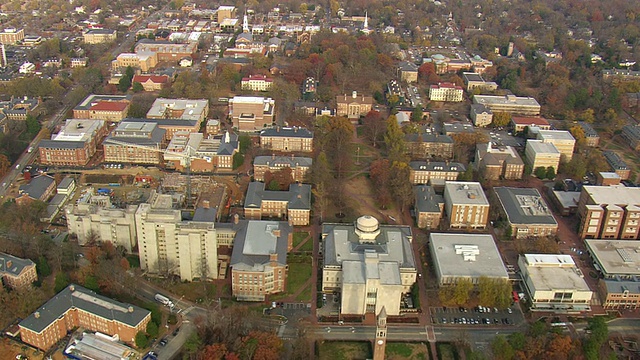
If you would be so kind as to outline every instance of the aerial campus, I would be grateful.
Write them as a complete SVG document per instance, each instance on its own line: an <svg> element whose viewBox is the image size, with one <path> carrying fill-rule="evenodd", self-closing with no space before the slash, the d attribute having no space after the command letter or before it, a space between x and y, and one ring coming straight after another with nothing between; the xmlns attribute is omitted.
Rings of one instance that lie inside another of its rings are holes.
<svg viewBox="0 0 640 360"><path fill-rule="evenodd" d="M535 3L475 1L257 1L218 3L179 0L103 1L12 1L0 6L0 301L0 359L490 359L631 359L640 357L640 63L640 12L633 0L579 2L542 0Z"/></svg>

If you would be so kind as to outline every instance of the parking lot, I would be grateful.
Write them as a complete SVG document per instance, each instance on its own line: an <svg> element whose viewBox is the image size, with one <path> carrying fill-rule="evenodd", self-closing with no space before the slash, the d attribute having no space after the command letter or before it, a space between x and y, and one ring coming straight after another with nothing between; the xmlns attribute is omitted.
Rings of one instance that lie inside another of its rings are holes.
<svg viewBox="0 0 640 360"><path fill-rule="evenodd" d="M514 325L522 321L522 314L516 306L509 308L503 309L480 307L471 308L459 307L430 307L430 313L432 324L449 325L460 325L497 326Z"/></svg>

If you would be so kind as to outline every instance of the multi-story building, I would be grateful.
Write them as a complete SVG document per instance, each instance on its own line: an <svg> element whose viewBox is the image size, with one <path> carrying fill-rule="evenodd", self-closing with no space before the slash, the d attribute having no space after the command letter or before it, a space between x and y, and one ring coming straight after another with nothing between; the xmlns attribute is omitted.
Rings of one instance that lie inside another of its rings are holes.
<svg viewBox="0 0 640 360"><path fill-rule="evenodd" d="M418 78L418 67L415 63L407 61L403 61L397 64L396 70L397 76L400 80L400 81L404 81L408 83L413 83L417 82Z"/></svg>
<svg viewBox="0 0 640 360"><path fill-rule="evenodd" d="M590 306L593 294L585 280L583 274L570 255L552 254L525 254L519 256L518 263L523 280L524 288L531 302L531 311L538 311L566 313L578 313L592 310Z"/></svg>
<svg viewBox="0 0 640 360"><path fill-rule="evenodd" d="M157 56L156 52L142 51L137 53L121 53L112 61L111 66L112 71L117 72L122 72L128 67L135 69L140 69L141 72L146 73L150 71L157 66L158 62Z"/></svg>
<svg viewBox="0 0 640 360"><path fill-rule="evenodd" d="M493 119L493 112L485 106L481 104L472 104L470 107L470 116L474 126L479 127L483 127L487 126L491 124Z"/></svg>
<svg viewBox="0 0 640 360"><path fill-rule="evenodd" d="M290 185L288 191L275 191L265 190L265 184L261 182L251 182L248 187L244 205L244 214L246 219L259 220L264 217L287 219L292 225L299 226L304 226L309 225L311 204L311 186L299 183Z"/></svg>
<svg viewBox="0 0 640 360"><path fill-rule="evenodd" d="M538 128L542 130L550 130L551 126L549 122L545 118L539 117L519 117L513 116L510 123L512 130L516 133L520 133L524 131L528 127L534 127Z"/></svg>
<svg viewBox="0 0 640 360"><path fill-rule="evenodd" d="M273 80L262 75L251 75L248 77L242 78L241 85L242 90L259 91L263 92L268 91L272 88L273 84Z"/></svg>
<svg viewBox="0 0 640 360"><path fill-rule="evenodd" d="M73 110L73 117L79 119L92 119L103 120L113 122L119 122L127 116L131 99L131 95L99 95L91 94L86 98L77 106Z"/></svg>
<svg viewBox="0 0 640 360"><path fill-rule="evenodd" d="M591 147L596 147L599 145L600 139L598 132L588 123L583 121L578 123L579 125L582 129L584 133L585 137L585 145Z"/></svg>
<svg viewBox="0 0 640 360"><path fill-rule="evenodd" d="M436 133L424 133L420 134L405 134L405 145L409 154L412 158L429 159L429 158L444 159L451 159L453 155L454 140L449 136L445 135L440 135Z"/></svg>
<svg viewBox="0 0 640 360"><path fill-rule="evenodd" d="M18 97L11 96L10 100L4 101L0 101L0 113L5 115L8 120L21 121L25 121L28 115L38 116L39 111L39 107L42 102L40 98Z"/></svg>
<svg viewBox="0 0 640 360"><path fill-rule="evenodd" d="M451 136L457 134L474 134L475 130L472 124L460 122L454 122L452 123L444 123L442 127L442 134L444 135Z"/></svg>
<svg viewBox="0 0 640 360"><path fill-rule="evenodd" d="M512 230L512 236L517 238L532 237L552 236L557 233L558 225L549 207L536 188L523 188L495 187L494 190L497 198L500 204L501 213L505 215L508 222Z"/></svg>
<svg viewBox="0 0 640 360"><path fill-rule="evenodd" d="M15 289L20 289L29 286L34 282L38 280L36 265L33 261L16 257L5 253L0 252L0 276L4 285L4 286Z"/></svg>
<svg viewBox="0 0 640 360"><path fill-rule="evenodd" d="M88 193L79 199L75 205L67 205L65 212L67 219L67 228L70 234L76 234L79 245L85 245L90 241L110 242L115 246L125 248L129 254L133 251L137 244L135 221L135 215L138 205L130 205L124 209L112 207L110 197L106 195L96 195L92 193Z"/></svg>
<svg viewBox="0 0 640 360"><path fill-rule="evenodd" d="M155 53L158 62L171 62L175 63L184 58L194 58L197 52L198 42L178 43L174 43L167 41L156 41L148 39L142 39L137 42L135 46L135 54L148 54Z"/></svg>
<svg viewBox="0 0 640 360"><path fill-rule="evenodd" d="M432 186L424 185L419 185L414 187L415 197L415 212L417 227L429 230L438 229L444 213L444 200L443 196L436 193Z"/></svg>
<svg viewBox="0 0 640 360"><path fill-rule="evenodd" d="M412 161L409 163L410 169L410 182L413 184L427 184L430 180L435 179L450 181L455 181L461 173L465 172L466 168L463 164L455 162L423 161Z"/></svg>
<svg viewBox="0 0 640 360"><path fill-rule="evenodd" d="M364 315L369 314L378 314L383 307L389 315L400 315L402 298L416 281L417 271L413 252L411 227L405 226L381 225L374 217L366 215L357 219L354 224L346 224L324 223L322 230L323 253L322 282L323 293L340 292L340 314Z"/></svg>
<svg viewBox="0 0 640 360"><path fill-rule="evenodd" d="M239 301L264 301L267 295L275 294L285 291L288 268L287 263L287 253L292 247L292 229L286 222L266 221L253 221L247 221L243 229L236 236L230 261L232 288L232 295Z"/></svg>
<svg viewBox="0 0 640 360"><path fill-rule="evenodd" d="M104 162L128 163L145 164L154 164L158 165L162 163L162 149L165 142L164 138L165 134L165 130L158 127L156 123L134 122L122 121L103 142L104 154Z"/></svg>
<svg viewBox="0 0 640 360"><path fill-rule="evenodd" d="M438 286L448 286L457 284L462 279L470 280L472 284L478 284L481 277L508 281L509 277L501 256L492 235L484 234L430 233L429 246Z"/></svg>
<svg viewBox="0 0 640 360"><path fill-rule="evenodd" d="M53 177L46 175L41 175L30 179L28 183L21 185L20 184L18 197L15 200L18 205L26 205L34 201L41 201L46 202L54 193L56 189L56 183Z"/></svg>
<svg viewBox="0 0 640 360"><path fill-rule="evenodd" d="M87 57L84 57L80 58L71 58L70 63L71 68L86 67L88 62L88 58Z"/></svg>
<svg viewBox="0 0 640 360"><path fill-rule="evenodd" d="M452 83L448 83L440 83L436 85L431 85L429 89L429 99L432 101L460 102L463 100L463 88Z"/></svg>
<svg viewBox="0 0 640 360"><path fill-rule="evenodd" d="M221 24L224 20L229 19L236 19L237 17L237 8L234 6L226 6L223 5L219 6L216 12L213 20Z"/></svg>
<svg viewBox="0 0 640 360"><path fill-rule="evenodd" d="M578 205L578 213L580 220L579 234L582 239L638 239L640 232L640 188L619 186L583 186Z"/></svg>
<svg viewBox="0 0 640 360"><path fill-rule="evenodd" d="M175 99L157 98L145 116L149 119L169 119L192 120L197 121L198 127L205 120L209 112L209 100L203 99L198 100L184 99Z"/></svg>
<svg viewBox="0 0 640 360"><path fill-rule="evenodd" d="M637 282L640 275L640 255L637 251L640 246L640 241L636 240L586 239L585 242L586 248L595 268L603 280L628 281L632 281Z"/></svg>
<svg viewBox="0 0 640 360"><path fill-rule="evenodd" d="M366 115L372 109L373 103L373 99L371 96L359 95L358 96L357 91L353 91L350 97L346 94L336 96L337 112L337 116L345 116L351 119L357 119L361 116Z"/></svg>
<svg viewBox="0 0 640 360"><path fill-rule="evenodd" d="M489 203L479 182L460 182L446 181L444 195L446 212L449 222L450 228L461 228L482 229L486 228L489 216Z"/></svg>
<svg viewBox="0 0 640 360"><path fill-rule="evenodd" d="M99 141L106 135L107 131L106 121L100 120L77 119L68 119L59 133L52 135L50 140L42 139L39 144L39 155L41 164L60 166L85 166L96 152Z"/></svg>
<svg viewBox="0 0 640 360"><path fill-rule="evenodd" d="M143 118L127 118L122 120L131 123L149 123L156 124L158 128L164 130L164 140L167 142L171 140L176 133L183 132L198 133L201 127L199 120L179 119L165 119L159 118L155 119Z"/></svg>
<svg viewBox="0 0 640 360"><path fill-rule="evenodd" d="M84 43L89 44L96 44L112 42L116 40L117 34L116 30L106 29L90 29L83 33L83 37Z"/></svg>
<svg viewBox="0 0 640 360"><path fill-rule="evenodd" d="M159 91L166 87L169 83L169 77L166 75L135 75L132 79L132 84L140 83L145 91Z"/></svg>
<svg viewBox="0 0 640 360"><path fill-rule="evenodd" d="M313 133L305 128L297 127L277 127L264 129L260 133L260 147L264 149L289 152L309 152L313 151Z"/></svg>
<svg viewBox="0 0 640 360"><path fill-rule="evenodd" d="M175 133L164 153L165 167L169 169L175 169L179 171L184 171L189 163L191 172L212 172L223 169L228 170L232 169L233 165L233 155L239 151L238 135L227 132L205 139L202 133L181 131Z"/></svg>
<svg viewBox="0 0 640 360"><path fill-rule="evenodd" d="M254 175L253 174L255 181L265 182L265 173L269 172L272 173L279 171L286 168L291 169L291 173L293 181L300 183L305 181L308 172L310 171L312 163L312 158L306 157L284 156L279 156L274 155L270 156L256 156L253 163Z"/></svg>
<svg viewBox="0 0 640 360"><path fill-rule="evenodd" d="M634 150L639 151L640 149L640 125L625 125L622 129L621 135L629 142L629 144Z"/></svg>
<svg viewBox="0 0 640 360"><path fill-rule="evenodd" d="M236 96L229 100L229 116L231 117L234 127L241 131L255 131L272 125L275 120L275 102L272 98L241 96Z"/></svg>
<svg viewBox="0 0 640 360"><path fill-rule="evenodd" d="M561 155L565 157L566 161L570 161L572 157L575 146L575 139L569 131L559 130L548 130L536 129L535 131L537 134L537 139L542 141L545 143L550 143L554 145Z"/></svg>
<svg viewBox="0 0 640 360"><path fill-rule="evenodd" d="M525 153L525 158L527 162L534 170L539 167L543 167L545 168L552 167L557 171L561 158L561 154L553 143L546 143L541 140L533 140L529 139L526 144Z"/></svg>
<svg viewBox="0 0 640 360"><path fill-rule="evenodd" d="M71 330L78 327L112 336L117 336L120 340L132 344L135 340L135 335L139 332L144 332L151 319L151 312L131 304L121 303L74 284L73 283L57 294L46 303L19 323L21 340L42 350L48 350L67 335Z"/></svg>
<svg viewBox="0 0 640 360"><path fill-rule="evenodd" d="M519 97L511 94L503 96L485 95L473 95L473 104L482 104L494 112L504 112L523 115L529 115L534 116L540 114L540 105L537 100L531 97Z"/></svg>
<svg viewBox="0 0 640 360"><path fill-rule="evenodd" d="M139 206L135 214L135 220L141 268L149 273L178 275L182 280L191 281L196 278L201 279L218 279L218 234L214 225L216 209L204 208L198 208L191 219L183 219L181 210L175 208L173 196L166 194L158 194L153 192L148 203L144 203Z"/></svg>
<svg viewBox="0 0 640 360"><path fill-rule="evenodd" d="M618 185L621 183L621 179L619 175L614 172L597 172L596 175L596 185L601 186L607 186Z"/></svg>
<svg viewBox="0 0 640 360"><path fill-rule="evenodd" d="M497 90L498 86L495 82L488 82L484 80L480 74L476 73L467 72L463 72L463 81L466 86L466 90L470 92L474 90L474 89L478 89L486 91L493 91Z"/></svg>
<svg viewBox="0 0 640 360"><path fill-rule="evenodd" d="M0 32L0 44L9 45L14 45L23 40L25 36L24 33L24 29L9 28L5 28L4 30Z"/></svg>
<svg viewBox="0 0 640 360"><path fill-rule="evenodd" d="M609 150L603 150L602 153L610 167L615 173L619 175L621 180L625 180L629 179L631 174L631 170L618 154L613 151Z"/></svg>
<svg viewBox="0 0 640 360"><path fill-rule="evenodd" d="M477 144L476 149L476 165L481 177L487 180L497 180L501 178L512 180L517 180L522 178L524 170L524 163L521 158L516 149L510 146L495 145L491 142L484 144Z"/></svg>
<svg viewBox="0 0 640 360"><path fill-rule="evenodd" d="M640 305L640 282L631 280L600 279L598 287L602 302L602 306L606 309L637 309Z"/></svg>

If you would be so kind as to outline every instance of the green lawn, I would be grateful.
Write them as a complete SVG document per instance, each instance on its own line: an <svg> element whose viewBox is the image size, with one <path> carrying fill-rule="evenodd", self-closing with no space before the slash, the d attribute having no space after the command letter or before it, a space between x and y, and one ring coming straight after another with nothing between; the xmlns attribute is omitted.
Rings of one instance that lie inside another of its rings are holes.
<svg viewBox="0 0 640 360"><path fill-rule="evenodd" d="M293 248L297 247L304 239L306 239L309 234L308 232L295 232L293 235Z"/></svg>
<svg viewBox="0 0 640 360"><path fill-rule="evenodd" d="M298 252L312 252L313 250L313 245L314 241L313 238L309 238L298 250Z"/></svg>
<svg viewBox="0 0 640 360"><path fill-rule="evenodd" d="M439 343L435 346L437 347L438 356L439 360L457 360L458 358L457 354L452 344L448 343Z"/></svg>
<svg viewBox="0 0 640 360"><path fill-rule="evenodd" d="M421 359L426 360L428 357L428 349L424 343L391 343L387 342L385 354L387 359L393 360L408 359Z"/></svg>
<svg viewBox="0 0 640 360"><path fill-rule="evenodd" d="M312 274L312 269L311 258L307 259L303 259L303 262L288 262L289 268L287 279L287 294L292 295L311 278Z"/></svg>
<svg viewBox="0 0 640 360"><path fill-rule="evenodd" d="M372 350L369 342L334 342L327 341L319 343L317 348L318 350L320 360L346 360L367 359L372 358Z"/></svg>
<svg viewBox="0 0 640 360"><path fill-rule="evenodd" d="M302 292L296 297L296 301L305 302L311 302L312 290L312 286L310 285L308 286L306 286Z"/></svg>

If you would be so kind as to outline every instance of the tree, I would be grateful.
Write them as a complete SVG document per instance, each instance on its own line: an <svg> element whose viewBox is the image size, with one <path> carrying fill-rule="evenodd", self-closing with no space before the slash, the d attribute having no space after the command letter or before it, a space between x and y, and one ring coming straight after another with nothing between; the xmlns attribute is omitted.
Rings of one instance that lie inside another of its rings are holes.
<svg viewBox="0 0 640 360"><path fill-rule="evenodd" d="M570 132L576 140L576 142L579 146L583 146L585 142L586 138L584 130L580 125L575 125L569 128Z"/></svg>
<svg viewBox="0 0 640 360"><path fill-rule="evenodd" d="M26 116L26 127L27 131L30 136L31 137L35 137L39 132L41 128L41 126L37 118L30 114Z"/></svg>
<svg viewBox="0 0 640 360"><path fill-rule="evenodd" d="M39 276L41 278L49 276L51 273L51 269L45 256L39 256L36 263L36 269Z"/></svg>
<svg viewBox="0 0 640 360"><path fill-rule="evenodd" d="M452 298L454 303L458 305L463 305L467 303L470 297L470 294L473 288L473 285L470 279L462 278L454 285L453 297Z"/></svg>
<svg viewBox="0 0 640 360"><path fill-rule="evenodd" d="M590 108L588 108L582 112L578 115L578 119L579 121L583 121L591 124L595 122L595 117L594 110Z"/></svg>
<svg viewBox="0 0 640 360"><path fill-rule="evenodd" d="M408 164L404 162L396 161L392 163L391 171L391 175L389 179L389 186L392 193L399 203L401 212L404 213L405 209L409 206L414 199L413 187L410 181L410 168Z"/></svg>
<svg viewBox="0 0 640 360"><path fill-rule="evenodd" d="M392 115L386 120L386 132L384 136L384 139L387 152L387 156L392 162L405 160L405 155L404 134L398 124L396 116Z"/></svg>
<svg viewBox="0 0 640 360"><path fill-rule="evenodd" d="M233 169L235 170L242 166L244 163L244 155L243 155L239 152L238 152L233 155Z"/></svg>
<svg viewBox="0 0 640 360"><path fill-rule="evenodd" d="M144 89L143 85L139 82L134 82L132 86L132 90L136 93L138 93L144 91Z"/></svg>
<svg viewBox="0 0 640 360"><path fill-rule="evenodd" d="M92 290L96 292L99 292L100 288L96 277L92 275L90 275L85 277L84 285L87 289Z"/></svg>
<svg viewBox="0 0 640 360"><path fill-rule="evenodd" d="M144 332L140 331L135 335L135 344L137 348L142 349L146 348L149 344L149 340L147 336Z"/></svg>
<svg viewBox="0 0 640 360"><path fill-rule="evenodd" d="M391 174L391 162L387 159L379 159L372 162L370 166L370 170L369 174L374 186L377 190L375 194L376 200L380 207L384 209L388 207L392 200L391 194L389 190L389 185Z"/></svg>
<svg viewBox="0 0 640 360"><path fill-rule="evenodd" d="M550 180L552 180L555 178L556 174L554 167L550 166L546 169L545 177Z"/></svg>
<svg viewBox="0 0 640 360"><path fill-rule="evenodd" d="M378 143L381 139L381 137L385 130L386 124L384 120L378 111L372 110L362 119L364 134L371 143L375 149L378 145Z"/></svg>
<svg viewBox="0 0 640 360"><path fill-rule="evenodd" d="M149 321L146 328L146 332L150 338L155 338L158 336L159 332L158 324L152 321Z"/></svg>
<svg viewBox="0 0 640 360"><path fill-rule="evenodd" d="M540 179L544 179L546 176L547 171L544 167L540 166L541 167L536 167L534 170L534 175Z"/></svg>
<svg viewBox="0 0 640 360"><path fill-rule="evenodd" d="M4 176L10 169L12 165L10 161L6 155L4 154L0 154L0 177L4 177Z"/></svg>
<svg viewBox="0 0 640 360"><path fill-rule="evenodd" d="M69 280L68 275L64 272L58 272L56 275L55 279L54 292L57 293L61 291L66 288L69 284Z"/></svg>
<svg viewBox="0 0 640 360"><path fill-rule="evenodd" d="M432 62L425 62L425 63L421 65L418 69L418 74L421 80L427 80L430 74L431 75L435 75L436 71L435 66Z"/></svg>
<svg viewBox="0 0 640 360"><path fill-rule="evenodd" d="M119 81L117 87L118 91L123 92L123 93L128 91L127 90L131 87L131 79L126 76L123 76Z"/></svg>
<svg viewBox="0 0 640 360"><path fill-rule="evenodd" d="M418 106L412 111L411 116L411 121L414 122L418 122L422 121L424 114L421 106Z"/></svg>
<svg viewBox="0 0 640 360"><path fill-rule="evenodd" d="M495 337L491 344L491 349L494 356L493 359L502 360L512 360L515 356L515 352L513 348L510 343L506 340L504 336L500 335Z"/></svg>
<svg viewBox="0 0 640 360"><path fill-rule="evenodd" d="M509 113L505 112L496 112L493 114L492 121L492 125L495 127L504 127L508 126L510 121L511 121L511 116Z"/></svg>
<svg viewBox="0 0 640 360"><path fill-rule="evenodd" d="M471 165L469 165L465 171L466 172L459 173L458 177L457 178L458 181L473 181L473 169Z"/></svg>

